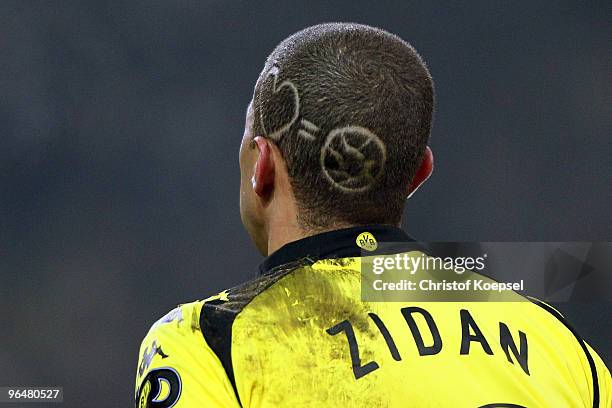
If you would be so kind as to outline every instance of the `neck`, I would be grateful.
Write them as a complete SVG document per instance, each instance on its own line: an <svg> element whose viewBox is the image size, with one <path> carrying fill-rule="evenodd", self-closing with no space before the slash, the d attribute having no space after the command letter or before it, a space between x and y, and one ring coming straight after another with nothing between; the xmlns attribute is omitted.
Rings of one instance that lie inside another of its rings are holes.
<svg viewBox="0 0 612 408"><path fill-rule="evenodd" d="M267 255L270 255L286 244L311 236L330 231L357 226L356 224L344 223L335 223L326 227L314 228L306 228L300 224L295 217L290 220L280 220L276 222L270 222L268 230L268 246Z"/></svg>
<svg viewBox="0 0 612 408"><path fill-rule="evenodd" d="M294 220L289 222L271 222L268 229L268 234L267 255L271 254L286 244L309 236L310 235L298 225L297 220Z"/></svg>

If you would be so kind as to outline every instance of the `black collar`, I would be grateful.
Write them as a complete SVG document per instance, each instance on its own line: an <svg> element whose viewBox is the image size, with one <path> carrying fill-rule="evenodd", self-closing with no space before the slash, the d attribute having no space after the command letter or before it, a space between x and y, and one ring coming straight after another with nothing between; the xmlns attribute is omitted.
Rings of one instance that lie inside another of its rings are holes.
<svg viewBox="0 0 612 408"><path fill-rule="evenodd" d="M378 242L415 242L411 237L398 227L386 225L369 225L342 229L322 233L291 242L285 245L266 258L259 266L259 274L264 274L281 265L302 259L314 262L319 259L351 257L361 256L361 248L356 245L356 237L363 232L370 232Z"/></svg>

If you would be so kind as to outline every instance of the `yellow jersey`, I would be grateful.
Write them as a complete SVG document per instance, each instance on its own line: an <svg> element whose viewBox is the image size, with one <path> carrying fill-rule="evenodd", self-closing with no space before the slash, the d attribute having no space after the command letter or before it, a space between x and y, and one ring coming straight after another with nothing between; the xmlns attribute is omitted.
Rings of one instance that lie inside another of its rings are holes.
<svg viewBox="0 0 612 408"><path fill-rule="evenodd" d="M361 300L361 275L358 267L360 251L355 238L367 231L382 242L411 241L398 227L368 226L324 233L288 244L266 259L255 279L206 299L179 306L153 325L142 344L137 372L135 401L138 408L249 407L461 407L469 408L612 407L612 380L605 364L552 307L537 301L499 302L366 302Z"/></svg>

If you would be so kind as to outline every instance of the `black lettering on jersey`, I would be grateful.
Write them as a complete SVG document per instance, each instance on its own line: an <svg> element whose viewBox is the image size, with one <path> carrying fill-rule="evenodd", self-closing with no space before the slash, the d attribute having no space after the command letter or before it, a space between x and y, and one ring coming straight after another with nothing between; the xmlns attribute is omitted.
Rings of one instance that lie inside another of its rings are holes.
<svg viewBox="0 0 612 408"><path fill-rule="evenodd" d="M433 316L427 310L417 307L405 307L400 310L411 332L420 356L435 355L443 349L443 342ZM352 324L347 319L326 330L328 334L333 335L345 332L349 347L353 370L356 380L379 368L379 364L374 360L362 366L359 352L359 348ZM460 309L461 336L460 355L469 355L471 350L471 342L479 342L486 355L494 355L493 351L489 343L470 312L465 309ZM505 323L499 321L500 333L500 345L510 363L514 364L511 352L525 374L530 375L528 364L528 343L526 334L519 330L520 346L516 345L508 327ZM383 337L394 360L401 361L401 355L392 336L384 322L377 314L371 312L367 314L376 325ZM425 345L422 334L414 318L414 314L420 314L426 322L434 342L430 345ZM494 403L483 407L520 407L505 403Z"/></svg>
<svg viewBox="0 0 612 408"><path fill-rule="evenodd" d="M461 355L469 354L471 342L479 342L486 354L493 355L493 352L485 337L468 310L462 309L460 313L462 333L460 352Z"/></svg>
<svg viewBox="0 0 612 408"><path fill-rule="evenodd" d="M160 368L151 370L144 379L139 389L136 399L136 408L169 408L174 406L178 401L180 397L182 388L181 380L178 372L171 368ZM162 389L164 392L162 396Z"/></svg>
<svg viewBox="0 0 612 408"><path fill-rule="evenodd" d="M423 356L428 355L434 355L440 352L443 344L439 331L431 314L424 309L417 307L407 307L400 309L411 331L419 352L419 355ZM433 343L430 347L425 345L422 336L416 323L413 317L413 313L419 313L424 317L433 338Z"/></svg>
<svg viewBox="0 0 612 408"><path fill-rule="evenodd" d="M401 361L401 356L393 339L386 326L379 316L374 313L368 313L369 316L374 322L383 336L391 354L395 361Z"/></svg>
<svg viewBox="0 0 612 408"><path fill-rule="evenodd" d="M342 332L345 333L349 346L349 350L351 358L353 372L356 380L379 368L379 364L374 361L369 362L364 365L361 365L361 361L359 353L359 350L352 324L347 320L345 320L327 329L327 333L334 336Z"/></svg>
<svg viewBox="0 0 612 408"><path fill-rule="evenodd" d="M520 351L517 347L507 325L502 322L499 323L500 331L500 344L509 362L515 364L510 355L510 350L523 370L528 375L530 375L528 367L528 344L526 334L519 330Z"/></svg>

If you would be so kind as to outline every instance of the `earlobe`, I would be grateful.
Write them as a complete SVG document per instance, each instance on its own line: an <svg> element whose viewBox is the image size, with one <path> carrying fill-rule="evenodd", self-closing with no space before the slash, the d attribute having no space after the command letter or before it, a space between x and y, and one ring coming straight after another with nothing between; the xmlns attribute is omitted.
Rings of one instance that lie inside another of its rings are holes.
<svg viewBox="0 0 612 408"><path fill-rule="evenodd" d="M414 193L431 175L433 171L434 165L434 161L433 154L429 146L427 146L421 163L415 174L411 183L409 187L408 194L407 198L410 198Z"/></svg>
<svg viewBox="0 0 612 408"><path fill-rule="evenodd" d="M260 136L254 138L254 141L258 150L259 155L255 165L254 173L252 179L253 188L256 194L262 198L267 198L274 184L274 161L271 150L270 141Z"/></svg>

